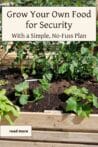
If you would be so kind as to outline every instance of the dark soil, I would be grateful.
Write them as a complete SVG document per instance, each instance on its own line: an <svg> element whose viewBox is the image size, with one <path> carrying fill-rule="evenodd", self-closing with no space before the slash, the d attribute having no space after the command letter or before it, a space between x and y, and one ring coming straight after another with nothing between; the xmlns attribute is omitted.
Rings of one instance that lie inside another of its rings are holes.
<svg viewBox="0 0 98 147"><path fill-rule="evenodd" d="M15 104L19 105L21 108L22 111L40 112L43 112L45 110L60 110L64 112L66 105L65 107L65 102L67 98L65 94L64 96L64 90L68 87L72 85L77 85L81 87L85 87L87 88L97 96L98 96L98 84L95 79L91 79L80 82L80 81L77 82L73 81L69 81L64 79L60 80L57 80L51 83L51 86L48 92L44 94L44 99L41 100L37 102L30 101L34 99L33 95L31 91L38 86L38 82L30 82L30 94L31 92L30 98L28 104L24 105L25 106L20 106L18 100L15 96L14 93L14 88L15 84L19 83L19 82L23 81L23 79L20 73L19 69L13 68L14 69L2 67L0 69L0 80L2 80L3 79L8 81L8 84L4 85L5 86L0 86L0 89L7 89L7 95L11 101ZM98 113L98 109L95 109L94 107L94 113ZM33 76L32 78L34 78Z"/></svg>

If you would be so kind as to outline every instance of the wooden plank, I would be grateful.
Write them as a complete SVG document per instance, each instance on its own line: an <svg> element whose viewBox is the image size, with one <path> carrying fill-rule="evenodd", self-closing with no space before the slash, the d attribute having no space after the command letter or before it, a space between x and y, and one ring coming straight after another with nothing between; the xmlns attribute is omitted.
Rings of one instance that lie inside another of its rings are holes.
<svg viewBox="0 0 98 147"><path fill-rule="evenodd" d="M96 0L96 11L97 21L98 19L98 0Z"/></svg>
<svg viewBox="0 0 98 147"><path fill-rule="evenodd" d="M36 142L34 141L40 142L44 141L45 142L49 142L64 143L89 143L98 144L98 133L89 133L73 132L63 132L57 131L59 132L55 131L32 131L32 136L30 137L1 137L1 141L3 139L9 140L7 139L11 140L15 140L20 141L20 140L24 141L22 140L27 141L32 141Z"/></svg>
<svg viewBox="0 0 98 147"><path fill-rule="evenodd" d="M15 51L11 52L6 54L6 53L4 49L0 49L0 59L2 59L2 65L11 66L15 59L16 59L17 55ZM32 60L33 56L31 55L33 54L28 51L28 56L22 63L22 65L27 65L27 62ZM46 52L45 54L47 58L51 55L49 54L54 54L54 52ZM8 50L12 44L12 42L9 42L8 46L7 44L7 49L5 50ZM20 65L17 64L16 66L18 67Z"/></svg>
<svg viewBox="0 0 98 147"><path fill-rule="evenodd" d="M76 116L77 115L69 114L56 114L40 113L32 112L34 113L26 112L22 112L19 118L15 119L14 117L13 119L15 123L15 125L31 125L32 127L32 129L38 129L53 130L64 131L85 132L98 132L98 115L95 115L93 114L88 118L83 119ZM0 123L0 125L7 125L8 123L6 121L2 120Z"/></svg>
<svg viewBox="0 0 98 147"><path fill-rule="evenodd" d="M9 66L11 66L14 61L16 58L16 52L12 52L7 54L6 53L4 49L1 49L0 52L0 60L2 60L2 65ZM23 65L27 65L26 64L28 60L28 59L27 59L23 61ZM20 65L17 64L16 66L18 67ZM30 59L29 60L31 60L31 56L30 54Z"/></svg>
<svg viewBox="0 0 98 147"><path fill-rule="evenodd" d="M31 142L17 141L12 141L0 140L0 147L17 147L15 146L24 147L98 147L98 145L95 145L91 144L93 145L87 144L70 144L72 143L68 144L56 143L52 143L38 142Z"/></svg>

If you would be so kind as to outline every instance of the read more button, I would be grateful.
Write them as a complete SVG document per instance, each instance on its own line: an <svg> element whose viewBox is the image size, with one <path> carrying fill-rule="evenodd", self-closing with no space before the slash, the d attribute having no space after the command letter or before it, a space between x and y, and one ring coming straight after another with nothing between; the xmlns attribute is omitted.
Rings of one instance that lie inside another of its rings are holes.
<svg viewBox="0 0 98 147"><path fill-rule="evenodd" d="M2 126L0 127L1 133L0 135L3 137L4 136L31 136L32 134L32 127L30 126Z"/></svg>
<svg viewBox="0 0 98 147"><path fill-rule="evenodd" d="M24 133L28 133L28 130L24 130L18 129L20 130L16 129L18 130L9 130L9 132L14 133L19 133L17 132Z"/></svg>

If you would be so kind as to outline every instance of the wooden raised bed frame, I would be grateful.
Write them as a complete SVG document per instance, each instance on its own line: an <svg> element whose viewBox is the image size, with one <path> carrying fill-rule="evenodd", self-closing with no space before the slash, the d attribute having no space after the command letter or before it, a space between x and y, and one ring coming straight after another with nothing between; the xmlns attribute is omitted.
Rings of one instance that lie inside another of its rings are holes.
<svg viewBox="0 0 98 147"><path fill-rule="evenodd" d="M24 147L68 147L98 147L98 115L93 114L88 118L82 119L72 114L52 113L46 112L48 113L38 113L22 112L19 118L18 118L14 120L15 124L13 125L28 125L32 126L32 136L30 137L0 137L0 147L17 147L15 146ZM6 121L2 120L4 121L0 122L0 125L5 125L7 124Z"/></svg>

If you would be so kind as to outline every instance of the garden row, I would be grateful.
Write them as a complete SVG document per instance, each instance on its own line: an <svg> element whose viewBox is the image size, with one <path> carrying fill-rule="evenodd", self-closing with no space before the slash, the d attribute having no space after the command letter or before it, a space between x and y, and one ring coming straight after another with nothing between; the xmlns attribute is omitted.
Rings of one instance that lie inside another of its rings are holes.
<svg viewBox="0 0 98 147"><path fill-rule="evenodd" d="M1 118L4 117L11 123L10 116L9 118L8 112L12 112L17 117L19 109L11 103L20 106L21 110L32 111L43 111L46 109L53 109L60 110L64 112L73 112L80 116L85 117L92 113L94 109L98 107L98 100L97 96L98 96L97 90L98 86L97 79L98 81L98 57L96 44L93 42L52 42L14 42L7 50L3 57L4 57L10 52L16 52L16 57L11 68L2 66L3 58L1 58L0 79L0 85L1 89L0 93L1 101ZM25 60L25 65L24 63Z"/></svg>

